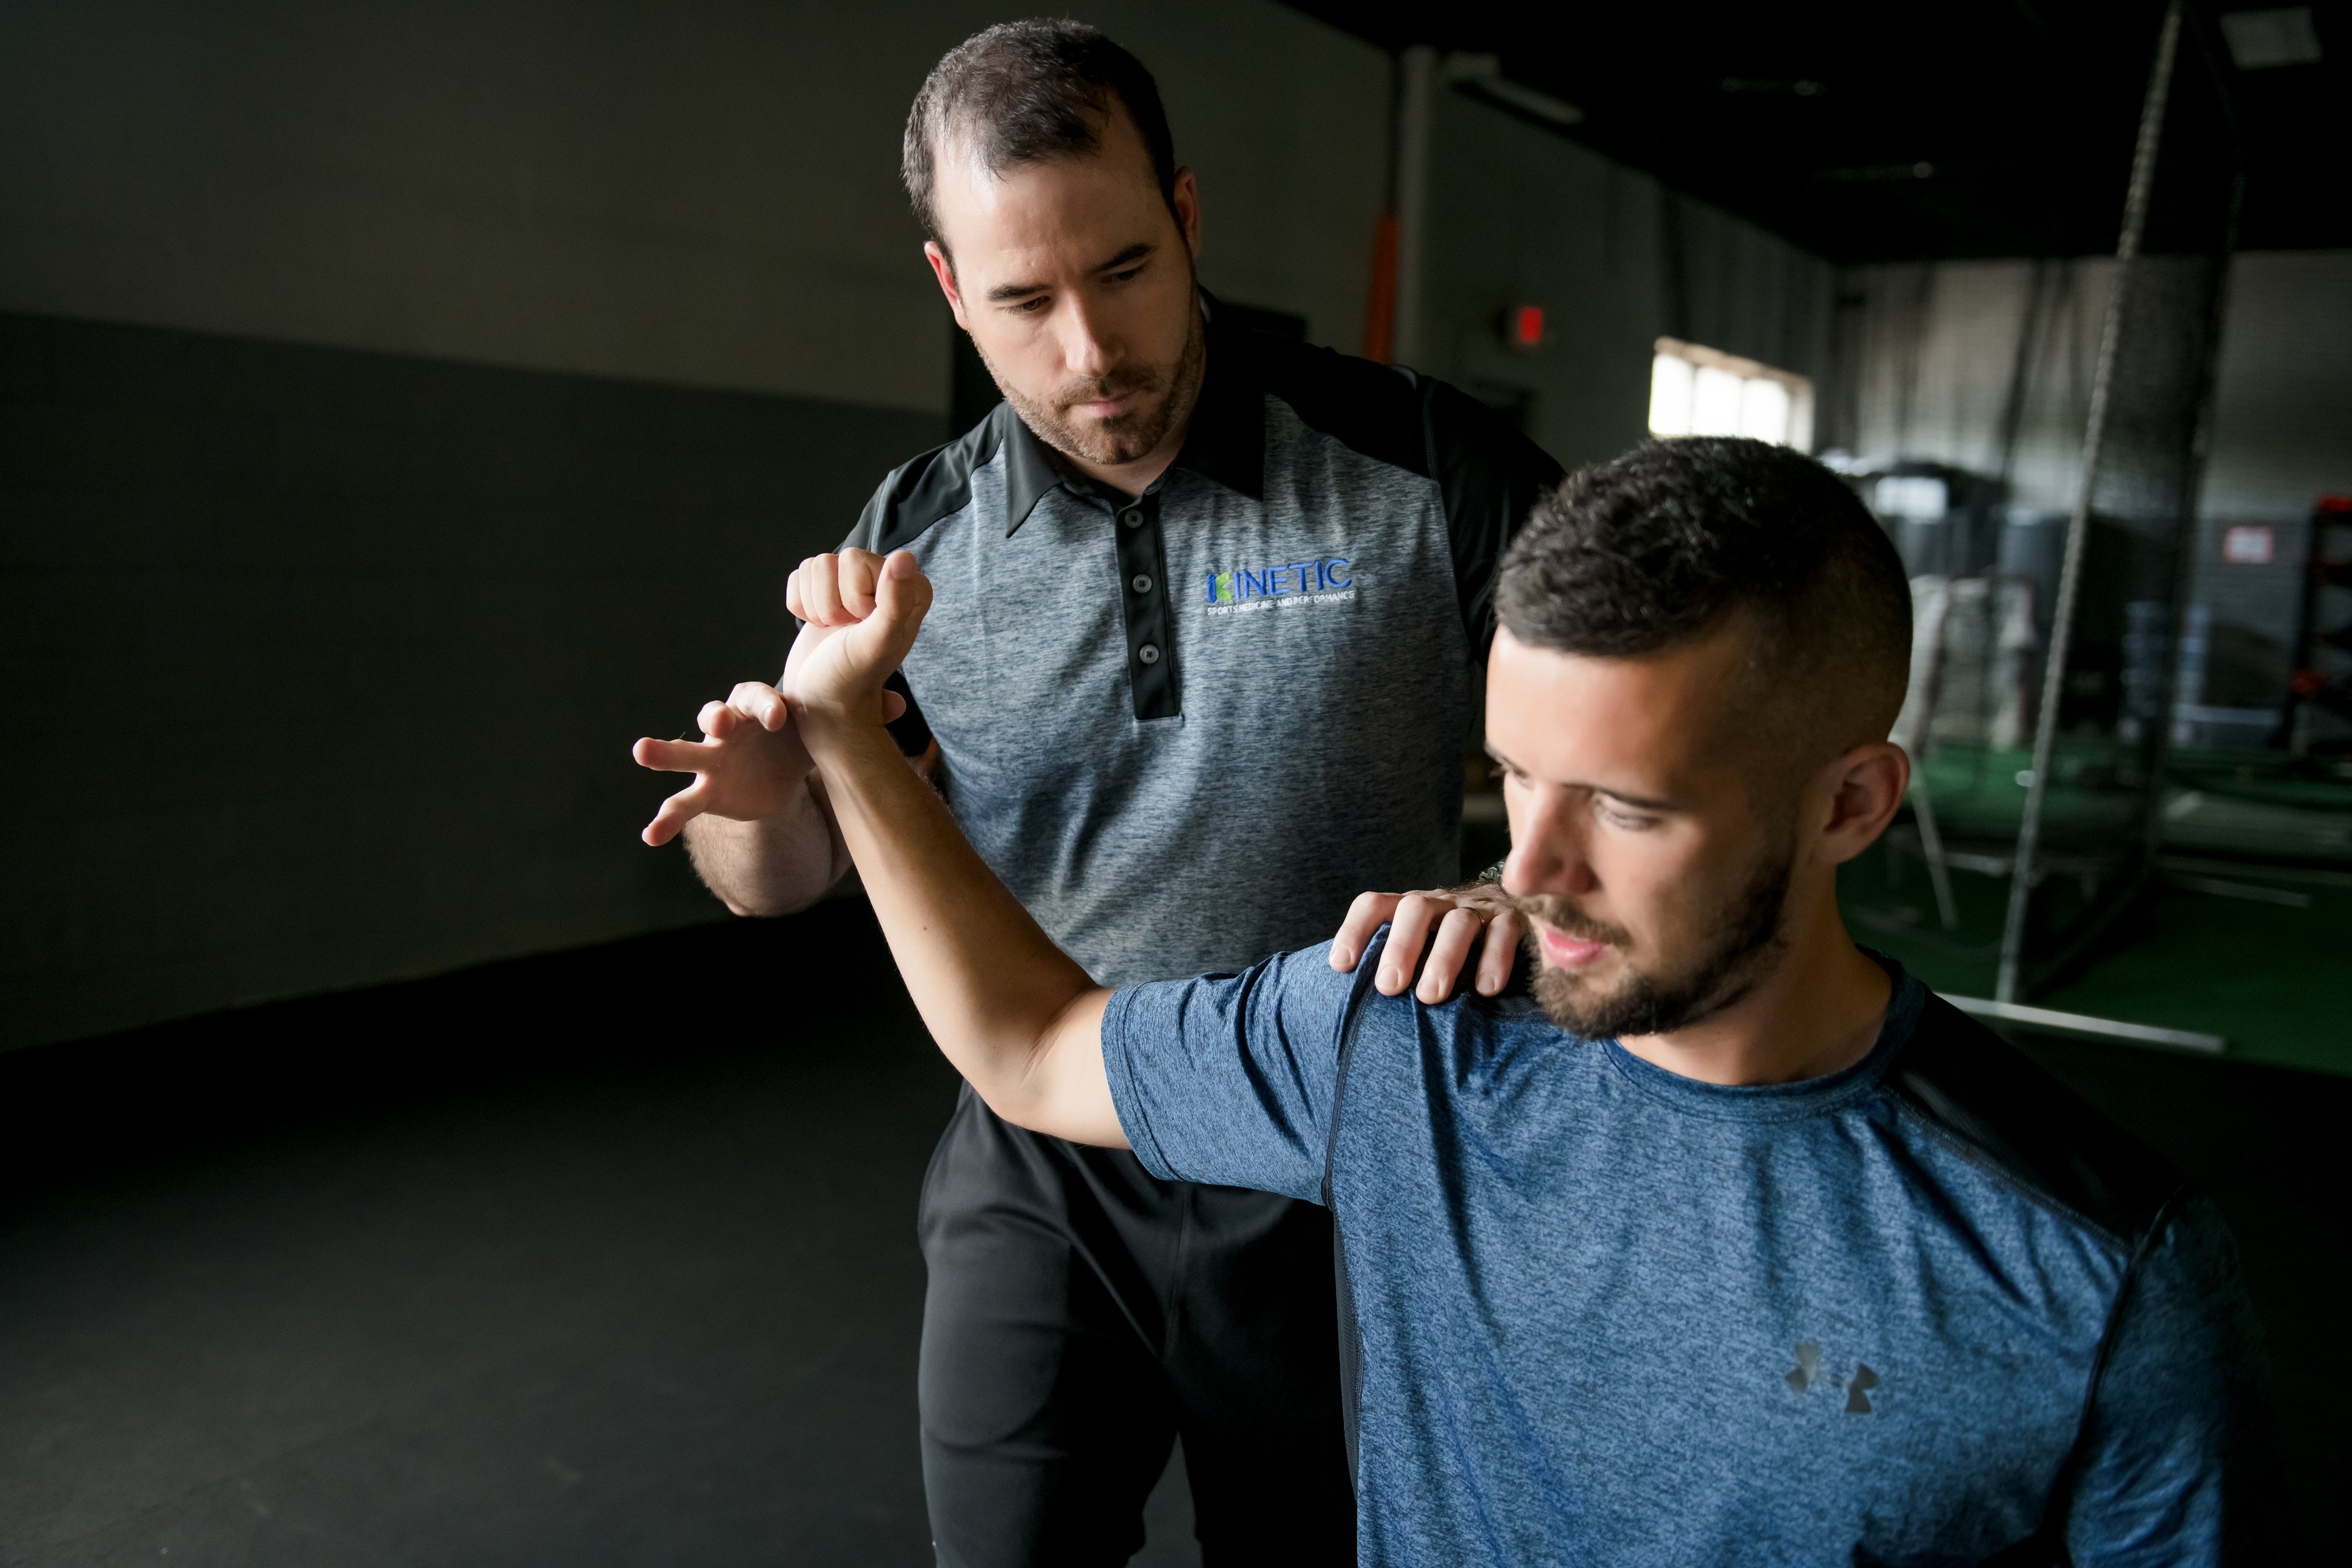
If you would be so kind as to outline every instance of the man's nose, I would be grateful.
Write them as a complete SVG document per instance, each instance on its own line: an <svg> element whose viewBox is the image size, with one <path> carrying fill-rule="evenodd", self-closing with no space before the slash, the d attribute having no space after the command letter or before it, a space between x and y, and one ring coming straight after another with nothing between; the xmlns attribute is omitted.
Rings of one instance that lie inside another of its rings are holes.
<svg viewBox="0 0 2352 1568"><path fill-rule="evenodd" d="M1061 332L1063 355L1066 368L1076 376L1098 376L1111 367L1116 359L1114 345L1108 341L1093 304L1079 292L1067 298Z"/></svg>
<svg viewBox="0 0 2352 1568"><path fill-rule="evenodd" d="M1512 848L1505 862L1503 883L1505 891L1516 896L1579 896L1597 888L1584 838L1590 817L1583 801L1562 791L1528 790L1512 815Z"/></svg>

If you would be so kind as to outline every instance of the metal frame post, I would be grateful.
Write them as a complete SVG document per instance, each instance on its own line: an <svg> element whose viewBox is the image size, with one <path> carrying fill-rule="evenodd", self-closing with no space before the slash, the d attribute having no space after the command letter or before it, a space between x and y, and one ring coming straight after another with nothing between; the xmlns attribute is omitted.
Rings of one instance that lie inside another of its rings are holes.
<svg viewBox="0 0 2352 1568"><path fill-rule="evenodd" d="M2042 685L2027 796L2015 853L1995 994L2000 1004L2016 1002L2036 862L2085 549L2103 450L2107 412L2127 296L2144 234L2168 94L2183 19L2183 0L2170 0L2164 16L2139 127L2113 281L2103 328L2087 420L2078 497L2070 517Z"/></svg>

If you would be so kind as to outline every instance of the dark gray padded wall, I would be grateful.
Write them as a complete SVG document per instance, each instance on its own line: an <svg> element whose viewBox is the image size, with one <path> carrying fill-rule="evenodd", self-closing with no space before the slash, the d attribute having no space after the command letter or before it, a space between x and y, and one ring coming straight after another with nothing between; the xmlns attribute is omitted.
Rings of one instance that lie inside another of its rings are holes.
<svg viewBox="0 0 2352 1568"><path fill-rule="evenodd" d="M689 728L698 704L743 677L773 678L786 641L782 580L794 560L838 540L883 473L942 434L928 415L0 313L0 741L7 830L0 848L0 1047L80 1035L251 1000L384 979L719 916L676 850L646 851L634 837L665 787L625 755L635 737Z"/></svg>

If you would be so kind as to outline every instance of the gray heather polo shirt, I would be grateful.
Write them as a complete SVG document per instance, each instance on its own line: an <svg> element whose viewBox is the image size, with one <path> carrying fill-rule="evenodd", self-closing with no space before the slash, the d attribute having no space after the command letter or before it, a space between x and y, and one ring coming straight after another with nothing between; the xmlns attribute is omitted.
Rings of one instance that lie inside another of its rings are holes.
<svg viewBox="0 0 2352 1568"><path fill-rule="evenodd" d="M1227 969L1328 937L1358 892L1444 885L1455 881L1470 664L1491 641L1495 565L1538 492L1562 477L1558 465L1483 406L1443 383L1329 351L1212 326L1206 382L1181 455L1140 498L1105 490L1067 468L1002 403L971 432L890 474L846 543L880 552L910 549L935 586L934 604L901 673L920 720L940 744L945 797L979 852L1051 936L1100 983L1117 985Z"/></svg>

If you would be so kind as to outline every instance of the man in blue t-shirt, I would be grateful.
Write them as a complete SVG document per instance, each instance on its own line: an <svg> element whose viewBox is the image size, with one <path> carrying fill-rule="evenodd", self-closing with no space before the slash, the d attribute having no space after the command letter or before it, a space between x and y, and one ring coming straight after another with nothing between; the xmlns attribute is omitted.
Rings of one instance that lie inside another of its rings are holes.
<svg viewBox="0 0 2352 1568"><path fill-rule="evenodd" d="M2262 1560L2248 1416L2252 1333L2230 1239L2206 1201L1992 1036L1845 936L1835 900L1835 871L1880 835L1904 799L1910 764L1886 738L1906 684L1908 590L1885 537L1836 477L1799 455L1750 441L1654 444L1574 476L1540 504L1502 567L1486 733L1505 778L1513 845L1501 892L1534 925L1532 992L1431 1004L1400 993L1396 961L1341 945L1275 957L1242 974L1104 990L1055 947L979 861L882 729L882 681L911 647L930 589L904 554L879 567L877 602L823 612L796 643L783 685L912 995L943 1049L992 1108L1016 1125L1134 1153L1160 1176L1280 1192L1330 1207L1339 1244L1364 1563L2171 1563ZM1437 925L1430 963L1458 966L1475 933L1469 916Z"/></svg>

